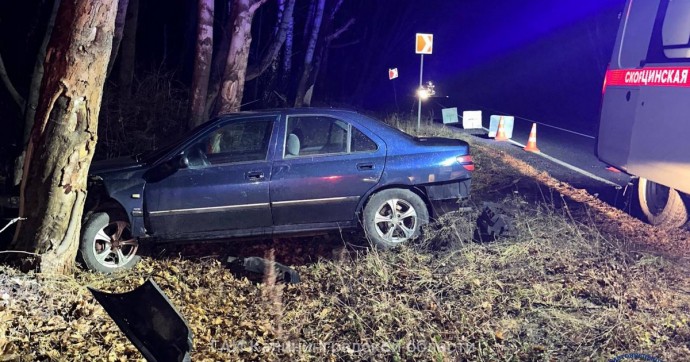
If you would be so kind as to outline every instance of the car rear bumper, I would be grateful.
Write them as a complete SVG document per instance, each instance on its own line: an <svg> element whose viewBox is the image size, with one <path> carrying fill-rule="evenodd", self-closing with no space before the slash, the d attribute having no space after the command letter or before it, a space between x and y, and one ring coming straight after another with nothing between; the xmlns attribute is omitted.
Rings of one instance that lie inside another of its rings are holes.
<svg viewBox="0 0 690 362"><path fill-rule="evenodd" d="M425 186L426 193L430 201L454 200L467 198L470 194L471 183L471 179L462 180L430 185Z"/></svg>

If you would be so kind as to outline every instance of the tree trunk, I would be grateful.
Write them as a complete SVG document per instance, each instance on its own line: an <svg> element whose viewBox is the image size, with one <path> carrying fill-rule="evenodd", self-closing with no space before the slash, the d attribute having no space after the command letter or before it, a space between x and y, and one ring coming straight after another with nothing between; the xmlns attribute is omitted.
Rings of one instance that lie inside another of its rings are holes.
<svg viewBox="0 0 690 362"><path fill-rule="evenodd" d="M108 66L107 71L107 75L110 75L113 67L116 60L119 49L123 36L129 0L119 0L118 5L117 15L115 21L115 27L112 48L111 55Z"/></svg>
<svg viewBox="0 0 690 362"><path fill-rule="evenodd" d="M60 3L60 0L55 0L51 12L41 45L36 56L30 85L29 92L24 114L24 129L22 141L22 145L24 149L26 148L34 122L39 99L40 89L44 73L44 63L46 56L47 47L51 36ZM25 157L25 151L15 160L14 175L14 185L18 185L21 182L23 165Z"/></svg>
<svg viewBox="0 0 690 362"><path fill-rule="evenodd" d="M112 45L117 0L72 0L62 2L58 11L57 21L48 49L41 95L36 114L36 119L27 148L23 179L21 184L19 215L28 218L18 226L11 248L41 254L40 270L44 273L67 273L72 271L78 247L78 240L86 191L87 172L94 153L97 137L97 124L106 72Z"/></svg>
<svg viewBox="0 0 690 362"><path fill-rule="evenodd" d="M223 2L223 9L218 23L220 23L219 40L214 42L218 45L212 60L212 65L211 74L209 82L210 83L206 102L206 115L217 115L217 104L218 97L230 46L231 36L231 32L229 24L231 16L233 0L228 0Z"/></svg>
<svg viewBox="0 0 690 362"><path fill-rule="evenodd" d="M206 104L211 66L213 45L214 0L198 0L198 15L197 36L193 77L192 82L190 112L190 120L189 129L193 128L205 121L207 117L206 110Z"/></svg>
<svg viewBox="0 0 690 362"><path fill-rule="evenodd" d="M121 56L119 74L119 88L121 98L128 98L131 94L131 90L134 74L134 69L136 50L136 37L138 22L139 0L130 0L128 5L121 47L122 52Z"/></svg>
<svg viewBox="0 0 690 362"><path fill-rule="evenodd" d="M301 107L305 105L305 98L308 85L308 81L312 72L314 54L321 26L325 4L325 0L313 0L318 1L311 34L309 40L309 42L305 56L302 74L298 86L295 101L295 107Z"/></svg>
<svg viewBox="0 0 690 362"><path fill-rule="evenodd" d="M24 111L25 101L23 97L19 93L15 87L10 79L6 69L4 63L2 56L0 54L0 78L13 99L18 106L22 112Z"/></svg>
<svg viewBox="0 0 690 362"><path fill-rule="evenodd" d="M243 95L250 46L252 38L251 31L251 26L253 17L256 11L266 0L236 0L233 5L232 17L233 31L231 42L221 87L221 98L220 113L227 113L239 111Z"/></svg>
<svg viewBox="0 0 690 362"><path fill-rule="evenodd" d="M250 67L247 73L246 80L249 81L258 77L269 68L270 65L275 62L285 41L289 29L293 21L293 13L295 5L295 0L287 0L287 3L280 19L280 24L277 32L267 52L257 65Z"/></svg>
<svg viewBox="0 0 690 362"><path fill-rule="evenodd" d="M286 93L287 89L287 85L291 77L292 71L292 63L294 36L294 18L288 25L283 53L282 71L281 82L281 92Z"/></svg>

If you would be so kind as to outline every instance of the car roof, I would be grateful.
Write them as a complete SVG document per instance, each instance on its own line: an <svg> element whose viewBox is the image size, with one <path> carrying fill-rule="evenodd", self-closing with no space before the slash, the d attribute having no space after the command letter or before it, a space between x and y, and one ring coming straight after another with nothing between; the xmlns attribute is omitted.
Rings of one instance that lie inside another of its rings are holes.
<svg viewBox="0 0 690 362"><path fill-rule="evenodd" d="M360 114L356 111L348 109L336 108L314 107L303 107L299 108L275 108L255 110L244 111L222 114L217 117L232 117L242 115L253 115L272 114L279 113L288 115L293 114L311 113L334 114L349 114L353 115Z"/></svg>

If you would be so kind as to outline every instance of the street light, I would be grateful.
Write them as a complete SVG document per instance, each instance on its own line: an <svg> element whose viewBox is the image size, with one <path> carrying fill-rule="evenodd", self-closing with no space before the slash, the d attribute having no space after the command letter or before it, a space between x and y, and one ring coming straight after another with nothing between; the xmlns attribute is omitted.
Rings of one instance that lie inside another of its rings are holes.
<svg viewBox="0 0 690 362"><path fill-rule="evenodd" d="M420 128L421 114L421 105L422 101L426 101L431 97L435 95L435 85L429 80L425 86L420 84L420 86L417 91L417 96L419 99L418 114L417 129L418 133Z"/></svg>
<svg viewBox="0 0 690 362"><path fill-rule="evenodd" d="M430 92L425 88L419 88L417 92L417 96L423 101L427 100L430 96Z"/></svg>

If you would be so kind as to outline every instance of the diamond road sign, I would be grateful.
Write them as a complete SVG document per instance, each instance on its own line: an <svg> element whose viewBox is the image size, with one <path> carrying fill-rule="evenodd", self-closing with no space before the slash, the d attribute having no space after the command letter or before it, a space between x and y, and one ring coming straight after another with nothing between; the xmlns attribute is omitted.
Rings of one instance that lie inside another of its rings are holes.
<svg viewBox="0 0 690 362"><path fill-rule="evenodd" d="M416 54L432 54L433 42L433 34L416 33Z"/></svg>

